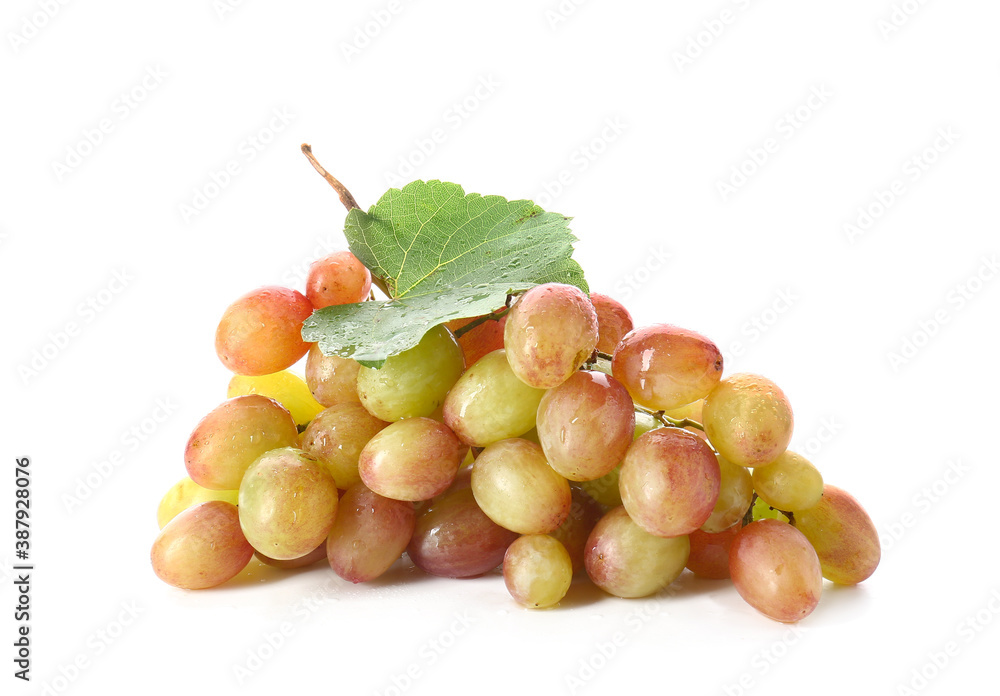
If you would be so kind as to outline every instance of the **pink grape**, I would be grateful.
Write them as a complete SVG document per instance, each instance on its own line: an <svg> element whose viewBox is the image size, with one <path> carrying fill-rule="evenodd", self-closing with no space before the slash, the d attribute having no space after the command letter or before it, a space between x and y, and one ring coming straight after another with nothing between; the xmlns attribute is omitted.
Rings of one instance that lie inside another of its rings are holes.
<svg viewBox="0 0 1000 696"><path fill-rule="evenodd" d="M188 508L176 516L161 530L152 547L151 560L154 571L159 578L170 585L184 589L205 589L219 585L236 576L249 563L254 551L241 530L237 507L225 501L210 501Z"/></svg>
<svg viewBox="0 0 1000 696"><path fill-rule="evenodd" d="M615 350L611 372L626 388L637 404L655 410L670 410L703 398L719 383L723 369L723 358L715 343L698 333L667 324L659 324L633 330L622 339Z"/></svg>
<svg viewBox="0 0 1000 696"><path fill-rule="evenodd" d="M350 251L338 251L312 262L306 282L306 296L313 306L317 309L333 305L341 305L361 302L368 298L372 283L371 272Z"/></svg>
<svg viewBox="0 0 1000 696"><path fill-rule="evenodd" d="M310 347L301 339L302 323L312 314L313 306L305 296L294 290L277 286L268 286L246 293L227 308L216 330L215 344L218 356L225 366L236 374L254 376L271 374L288 368L304 356Z"/></svg>
<svg viewBox="0 0 1000 696"><path fill-rule="evenodd" d="M595 371L577 371L560 385L545 392L538 407L537 420L538 437L549 464L561 475L572 481L587 481L597 479L607 474L619 464L632 442L635 425L635 413L632 400L624 387L611 376Z"/></svg>
<svg viewBox="0 0 1000 696"><path fill-rule="evenodd" d="M807 538L792 525L773 519L762 519L743 527L732 542L729 559L730 575L740 596L761 613L777 621L791 623L803 619L814 610L820 599L823 580L819 558Z"/></svg>

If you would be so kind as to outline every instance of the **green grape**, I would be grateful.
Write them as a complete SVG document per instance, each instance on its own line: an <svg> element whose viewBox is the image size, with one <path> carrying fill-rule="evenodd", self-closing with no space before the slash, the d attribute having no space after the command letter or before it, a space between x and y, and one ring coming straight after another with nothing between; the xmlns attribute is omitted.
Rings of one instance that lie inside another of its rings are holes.
<svg viewBox="0 0 1000 696"><path fill-rule="evenodd" d="M531 387L546 389L557 386L570 377L592 354L597 344L599 330L596 312L587 295L574 286L556 283L547 283L530 289L519 297L508 314L504 335L504 345L508 361L516 376Z"/></svg>
<svg viewBox="0 0 1000 696"><path fill-rule="evenodd" d="M752 484L750 471L743 467L735 465L718 454L717 459L721 475L719 496L711 514L700 529L710 533L717 533L729 528L741 520L749 509L752 501L754 488Z"/></svg>
<svg viewBox="0 0 1000 696"><path fill-rule="evenodd" d="M208 489L198 485L187 476L172 486L160 501L157 512L157 519L160 530L181 512L197 504L214 500L222 500L233 504L237 504L238 490L216 490Z"/></svg>
<svg viewBox="0 0 1000 696"><path fill-rule="evenodd" d="M314 550L327 536L333 524L338 504L338 491L332 476L323 464L303 451L290 447L270 451L258 458L246 473L239 489L239 521L247 540L258 551L272 559L287 560L299 558Z"/></svg>
<svg viewBox="0 0 1000 696"><path fill-rule="evenodd" d="M548 464L540 446L522 439L512 438L492 444L481 452L473 465L471 483L476 502L487 516L502 527L521 534L547 534L558 528L568 516L571 505L571 491L568 481L553 470Z"/></svg>
<svg viewBox="0 0 1000 696"><path fill-rule="evenodd" d="M255 376L234 375L229 382L227 398L251 394L259 394L274 399L290 412L296 423L300 425L308 424L324 408L312 395L306 382L300 377L286 370L267 375Z"/></svg>
<svg viewBox="0 0 1000 696"><path fill-rule="evenodd" d="M359 473L364 484L377 494L397 500L408 501L427 500L445 491L453 481L469 448L447 426L429 418L417 417L394 422L375 435L362 450L359 459Z"/></svg>
<svg viewBox="0 0 1000 696"><path fill-rule="evenodd" d="M818 503L823 494L823 478L817 468L804 457L796 453L786 450L773 462L754 468L752 476L752 484L759 497L775 508L792 512L812 507Z"/></svg>
<svg viewBox="0 0 1000 696"><path fill-rule="evenodd" d="M410 417L429 416L442 405L449 391L460 377L465 367L463 352L452 333L442 324L426 332L417 345L401 353L389 357L380 369L363 367L359 370L357 386L361 403L373 415L384 421L395 421Z"/></svg>
<svg viewBox="0 0 1000 696"><path fill-rule="evenodd" d="M794 526L802 532L816 550L821 564L823 576L838 584L856 584L870 577L880 563L881 551L878 533L869 515L856 499L845 491L831 485L825 485L821 500L812 508L796 511L794 515Z"/></svg>
<svg viewBox="0 0 1000 696"><path fill-rule="evenodd" d="M268 286L250 292L238 299L227 308L216 330L215 343L217 355L227 368L239 375L267 375L286 369L299 360L309 350L309 345L301 340L302 323L313 313L313 306L305 296L298 292L284 287Z"/></svg>
<svg viewBox="0 0 1000 696"><path fill-rule="evenodd" d="M515 375L508 363L505 351L501 349L487 354L465 371L448 394L444 402L443 419L463 442L476 447L484 447L500 440L513 437L520 437L535 427L537 409L545 391L528 386Z"/></svg>
<svg viewBox="0 0 1000 696"><path fill-rule="evenodd" d="M176 516L161 530L152 547L151 560L155 574L166 583L182 589L204 589L219 585L238 575L249 562L254 551L241 530L237 507L228 502L215 500L188 508Z"/></svg>
<svg viewBox="0 0 1000 696"><path fill-rule="evenodd" d="M354 583L365 582L379 577L398 559L411 540L415 528L416 514L412 503L390 499L376 494L360 482L349 488L340 500L335 521L330 531L325 547L325 553L331 567L341 577Z"/></svg>
<svg viewBox="0 0 1000 696"><path fill-rule="evenodd" d="M361 481L359 470L359 457L364 447L376 434L390 424L371 415L360 403L344 403L329 407L316 416L303 433L301 447L304 451L320 460L327 466L339 489L344 490Z"/></svg>
<svg viewBox="0 0 1000 696"><path fill-rule="evenodd" d="M632 331L623 338L615 351L612 366L613 374L627 389L637 404L655 410L675 409L707 396L718 383L723 371L723 360L720 351L712 341L698 333L667 324L658 324Z"/></svg>
<svg viewBox="0 0 1000 696"><path fill-rule="evenodd" d="M752 509L752 520L771 519L786 523L790 522L789 518L781 511L770 506L762 499L758 497L753 504Z"/></svg>
<svg viewBox="0 0 1000 696"><path fill-rule="evenodd" d="M634 441L621 465L619 487L623 504L630 517L648 533L663 537L671 537L685 535L701 527L710 516L719 496L721 478L720 467L715 455L703 440L684 430L670 427L651 430Z"/></svg>
<svg viewBox="0 0 1000 696"><path fill-rule="evenodd" d="M633 403L626 389L612 377L600 372L590 371L578 371L560 385L545 392L538 408L537 425L539 440L549 464L561 475L572 481L594 480L607 474L619 464L632 442L635 428L635 415Z"/></svg>
<svg viewBox="0 0 1000 696"><path fill-rule="evenodd" d="M793 427L793 415L787 396L771 381L758 375L739 373L722 380L706 398L703 410L705 431L710 441L719 453L732 463L751 468L772 462L785 450L791 438Z"/></svg>
<svg viewBox="0 0 1000 696"><path fill-rule="evenodd" d="M587 574L596 585L610 594L625 598L634 598L648 596L666 587L678 577L685 567L689 554L690 545L687 535L665 538L649 534L634 522L623 507L617 507L605 514L593 529L588 540L585 561Z"/></svg>
<svg viewBox="0 0 1000 696"><path fill-rule="evenodd" d="M245 471L262 454L272 449L297 445L299 434L294 420L286 409L273 399L260 395L247 395L229 399L213 410L200 421L189 438L185 453L185 463L190 478L200 486L216 490L238 490Z"/></svg>
<svg viewBox="0 0 1000 696"><path fill-rule="evenodd" d="M777 621L788 623L799 621L807 616L814 610L820 599L823 579L819 560L815 551L805 536L793 526L771 519L752 522L741 529L732 542L730 550L730 576L740 596L758 611Z"/></svg>
<svg viewBox="0 0 1000 696"><path fill-rule="evenodd" d="M327 408L342 403L360 403L357 387L358 375L361 365L355 360L334 355L328 356L323 355L318 344L313 344L307 355L305 373L307 385L316 401Z"/></svg>
<svg viewBox="0 0 1000 696"><path fill-rule="evenodd" d="M562 544L551 536L540 534L520 536L509 546L504 556L503 567L504 582L511 595L520 605L531 608L547 608L558 604L566 594L572 582L573 570L570 555Z"/></svg>

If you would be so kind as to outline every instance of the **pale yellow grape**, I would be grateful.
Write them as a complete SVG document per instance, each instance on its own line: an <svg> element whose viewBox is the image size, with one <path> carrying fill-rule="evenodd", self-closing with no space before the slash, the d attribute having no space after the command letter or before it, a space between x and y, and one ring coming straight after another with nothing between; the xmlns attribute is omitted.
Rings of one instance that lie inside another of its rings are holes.
<svg viewBox="0 0 1000 696"><path fill-rule="evenodd" d="M741 520L751 505L754 487L753 488L750 471L744 467L733 464L720 455L717 455L721 477L719 495L713 510L708 519L700 528L704 532L717 533L727 529Z"/></svg>
<svg viewBox="0 0 1000 696"><path fill-rule="evenodd" d="M568 481L550 467L540 446L523 439L512 438L492 444L481 452L473 465L471 483L475 500L484 513L498 525L521 534L546 534L558 528L569 514L571 503L571 491Z"/></svg>
<svg viewBox="0 0 1000 696"><path fill-rule="evenodd" d="M448 394L444 404L444 420L462 441L476 447L483 447L503 439L523 436L535 427L538 406L546 390L529 387L514 374L507 360L505 351L501 349L487 354L465 371Z"/></svg>
<svg viewBox="0 0 1000 696"><path fill-rule="evenodd" d="M355 360L334 355L327 356L322 353L318 344L313 344L307 355L305 374L307 384L315 400L327 408L341 403L360 403L357 388L357 378L361 365Z"/></svg>
<svg viewBox="0 0 1000 696"><path fill-rule="evenodd" d="M234 375L230 381L227 394L228 398L250 394L258 394L269 397L277 401L289 411L297 424L304 425L310 422L324 407L313 396L306 382L301 377L285 370L275 373L257 376Z"/></svg>
<svg viewBox="0 0 1000 696"><path fill-rule="evenodd" d="M333 524L338 505L338 489L326 466L313 457L300 450L290 447L270 451L257 459L244 476L239 493L239 521L244 534L255 550L275 560L289 560L302 557L314 550L325 540Z"/></svg>
<svg viewBox="0 0 1000 696"><path fill-rule="evenodd" d="M204 488L193 481L188 477L184 477L170 488L160 501L157 512L157 519L160 530L181 512L195 505L205 502L216 500L225 501L235 505L238 497L238 490L216 490Z"/></svg>
<svg viewBox="0 0 1000 696"><path fill-rule="evenodd" d="M793 413L788 399L779 387L769 379L754 374L738 373L721 380L706 398L703 408L703 421L706 435L719 453L732 463L750 468L773 462L786 448L791 438L793 427Z"/></svg>
<svg viewBox="0 0 1000 696"><path fill-rule="evenodd" d="M595 526L588 539L585 560L586 573L596 585L605 591L618 597L631 598L648 596L664 588L676 579L684 569L691 549L687 535L667 538L652 535L634 523L623 507L617 507L608 512Z"/></svg>
<svg viewBox="0 0 1000 696"><path fill-rule="evenodd" d="M774 462L754 468L752 476L752 484L759 497L769 505L779 510L794 511L810 508L817 504L822 496L824 484L822 476L818 469L802 455L786 450Z"/></svg>
<svg viewBox="0 0 1000 696"><path fill-rule="evenodd" d="M339 489L345 490L361 481L358 467L360 454L368 441L389 424L371 415L360 403L342 403L327 408L314 418L302 434L301 448L324 463L328 468Z"/></svg>
<svg viewBox="0 0 1000 696"><path fill-rule="evenodd" d="M363 367L359 370L357 386L361 403L373 415L384 421L394 421L410 417L429 416L443 404L446 396L461 375L465 367L463 351L452 333L441 324L427 331L417 345L401 353L389 357L380 369Z"/></svg>
<svg viewBox="0 0 1000 696"><path fill-rule="evenodd" d="M573 570L570 555L562 544L551 536L540 534L520 536L507 549L503 564L503 575L505 584L512 597L521 605L531 608L547 608L559 603L567 592L572 582Z"/></svg>

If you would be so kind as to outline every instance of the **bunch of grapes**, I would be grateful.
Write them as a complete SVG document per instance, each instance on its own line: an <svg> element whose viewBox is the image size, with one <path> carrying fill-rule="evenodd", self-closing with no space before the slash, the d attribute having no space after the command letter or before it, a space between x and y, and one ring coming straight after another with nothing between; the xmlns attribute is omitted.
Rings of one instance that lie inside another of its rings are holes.
<svg viewBox="0 0 1000 696"><path fill-rule="evenodd" d="M609 297L558 283L536 285L487 316L435 326L413 348L389 357L378 370L302 342L301 326L316 308L368 299L372 275L350 252L339 252L312 265L305 294L272 286L249 293L228 307L215 334L218 357L234 373L226 400L201 420L188 441L185 457L188 476L169 490L159 507L160 533L151 549L154 570L166 583L189 590L217 586L238 575L254 557L281 568L304 567L324 559L339 576L354 583L374 580L405 554L414 565L432 575L457 578L483 575L501 566L506 587L516 602L535 609L560 603L576 575L619 597L644 597L663 590L686 569L706 578L731 578L739 594L761 613L788 623L809 615L819 602L824 579L848 585L869 578L881 558L878 536L869 515L849 493L829 485L806 458L787 449L793 430L792 408L780 387L762 376L742 373L723 377L723 358L712 340L666 323L635 329L629 311ZM305 380L286 370L306 355Z"/></svg>

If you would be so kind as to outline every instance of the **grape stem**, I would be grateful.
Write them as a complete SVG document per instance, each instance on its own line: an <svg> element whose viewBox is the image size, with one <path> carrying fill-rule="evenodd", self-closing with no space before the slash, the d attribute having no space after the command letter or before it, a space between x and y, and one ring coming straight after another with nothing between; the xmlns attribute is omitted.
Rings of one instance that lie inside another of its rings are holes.
<svg viewBox="0 0 1000 696"><path fill-rule="evenodd" d="M742 520L741 526L746 526L754 521L753 510L756 502L759 498L759 497L755 490L752 494L751 502L749 507ZM769 505L770 509L780 513L788 519L788 523L794 526L795 522L793 512L779 509Z"/></svg>
<svg viewBox="0 0 1000 696"><path fill-rule="evenodd" d="M359 205L349 190L320 164L313 154L310 144L302 143L301 148L302 152L316 170L331 186L337 193L343 205L349 212L355 208L360 209ZM372 283L388 298L393 298L384 279L372 272Z"/></svg>
<svg viewBox="0 0 1000 696"><path fill-rule="evenodd" d="M704 431L705 429L703 424L688 418L678 419L665 415L663 410L654 411L636 404L634 406L635 410L649 415L659 422L663 425L669 427L683 428L692 427Z"/></svg>
<svg viewBox="0 0 1000 696"><path fill-rule="evenodd" d="M498 321L510 311L510 307L504 306L503 308L482 316L476 318L459 328L453 331L456 338L460 337L471 330L487 321Z"/></svg>
<svg viewBox="0 0 1000 696"><path fill-rule="evenodd" d="M302 152L320 175L324 177L337 193L344 207L349 211L355 208L360 208L356 200L347 188L327 171L318 161L312 153L311 145L303 143L301 147Z"/></svg>

